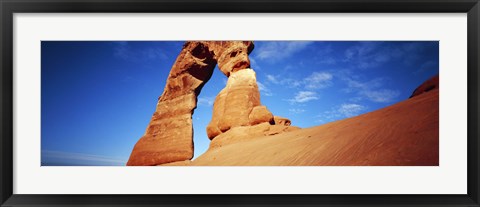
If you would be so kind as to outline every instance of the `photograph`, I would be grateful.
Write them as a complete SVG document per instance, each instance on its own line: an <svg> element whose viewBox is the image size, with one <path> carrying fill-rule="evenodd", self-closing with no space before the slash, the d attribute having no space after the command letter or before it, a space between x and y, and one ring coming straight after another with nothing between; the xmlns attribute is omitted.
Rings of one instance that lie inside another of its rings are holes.
<svg viewBox="0 0 480 207"><path fill-rule="evenodd" d="M276 206L480 206L479 181L480 172L479 151L480 39L480 0L424 0L402 1L393 0L297 1L293 0L229 1L192 0L181 1L161 0L96 0L82 1L50 0L22 1L0 0L0 10L2 83L0 92L2 117L0 165L0 206L233 206L237 207Z"/></svg>
<svg viewBox="0 0 480 207"><path fill-rule="evenodd" d="M142 40L108 41L49 41L41 41L41 153L38 160L41 167L64 166L156 166L160 167L231 166L439 166L439 41L390 41L256 40L225 40L146 41Z"/></svg>

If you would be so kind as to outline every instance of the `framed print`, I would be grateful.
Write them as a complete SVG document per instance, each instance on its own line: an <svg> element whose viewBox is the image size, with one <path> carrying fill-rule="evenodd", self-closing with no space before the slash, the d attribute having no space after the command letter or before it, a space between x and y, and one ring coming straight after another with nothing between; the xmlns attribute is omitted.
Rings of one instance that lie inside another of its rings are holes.
<svg viewBox="0 0 480 207"><path fill-rule="evenodd" d="M38 1L1 1L2 122L1 149L1 206L135 206L140 205L163 206L353 206L380 205L479 206L478 179L478 92L479 6L477 0L457 1L299 1L174 1Z"/></svg>

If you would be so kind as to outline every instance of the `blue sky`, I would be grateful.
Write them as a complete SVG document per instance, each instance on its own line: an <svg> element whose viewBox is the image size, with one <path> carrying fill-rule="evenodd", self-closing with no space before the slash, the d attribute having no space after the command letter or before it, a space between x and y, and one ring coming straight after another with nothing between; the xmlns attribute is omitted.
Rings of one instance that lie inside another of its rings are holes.
<svg viewBox="0 0 480 207"><path fill-rule="evenodd" d="M162 93L171 67L182 47L183 42L169 41L148 42L144 41L132 41L126 42L104 41L89 42L85 41L42 41L41 124L42 166L55 165L79 166L84 165L125 165L134 145L143 134L154 111L157 99ZM262 104L267 106L273 114L291 119L293 125L301 127L311 127L373 111L393 104L408 98L416 87L439 72L439 44L436 40L427 42L377 41L372 42L360 41L255 41L255 48L250 55L252 68L256 71L261 95ZM198 105L193 116L194 130L195 158L206 151L210 142L206 135L206 128L211 118L214 98L225 85L227 78L216 68L211 79L204 87L198 99Z"/></svg>

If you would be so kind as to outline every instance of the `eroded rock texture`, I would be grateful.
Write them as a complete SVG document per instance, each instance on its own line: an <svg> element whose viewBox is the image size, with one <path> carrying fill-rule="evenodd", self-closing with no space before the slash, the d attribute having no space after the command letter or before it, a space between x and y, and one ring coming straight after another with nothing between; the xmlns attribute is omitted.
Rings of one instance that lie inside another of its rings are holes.
<svg viewBox="0 0 480 207"><path fill-rule="evenodd" d="M216 63L213 54L203 42L187 42L183 48L172 68L168 77L164 91L157 104L156 109L147 128L145 133L136 144L131 154L127 165L155 165L172 162L188 160L193 157L193 140L192 115L193 111L196 107L197 97L202 87L210 78Z"/></svg>
<svg viewBox="0 0 480 207"><path fill-rule="evenodd" d="M208 150L212 150L220 147L241 142L244 142L260 138L274 135L286 132L295 131L301 128L293 126L277 125L272 125L268 122L264 122L259 124L250 126L241 126L233 128L224 133L217 136L211 142ZM240 151L243 149L237 149Z"/></svg>
<svg viewBox="0 0 480 207"><path fill-rule="evenodd" d="M282 117L278 116L274 116L274 121L276 125L280 125L289 126L291 125L291 121L287 118Z"/></svg>
<svg viewBox="0 0 480 207"><path fill-rule="evenodd" d="M250 67L250 62L248 55L253 49L253 42L249 41L196 41L194 42L186 42L171 70L163 93L160 97L155 111L145 133L136 144L131 154L127 165L159 165L169 163L183 163L193 157L193 136L192 115L197 103L197 98L203 86L210 78L216 64L228 78L227 85L217 96L215 101L212 119L207 128L207 134L210 139L223 135L221 140L215 143L223 143L216 146L235 141L242 137L246 139L261 136L266 136L296 129L296 127L290 127L290 120L284 118L274 117L266 107L261 105L260 96L255 73ZM226 134L227 130L232 132Z"/></svg>
<svg viewBox="0 0 480 207"><path fill-rule="evenodd" d="M228 78L232 72L238 71L243 69L250 68L250 61L247 55L253 50L254 46L252 41L209 41L205 42L215 55L215 59L217 60L219 68Z"/></svg>
<svg viewBox="0 0 480 207"><path fill-rule="evenodd" d="M226 86L215 99L212 119L207 128L207 135L211 140L220 134L225 132L235 127L244 126L251 126L266 122L269 123L274 124L272 113L264 106L261 105L260 100L260 96L255 73L252 69L243 69L231 73Z"/></svg>

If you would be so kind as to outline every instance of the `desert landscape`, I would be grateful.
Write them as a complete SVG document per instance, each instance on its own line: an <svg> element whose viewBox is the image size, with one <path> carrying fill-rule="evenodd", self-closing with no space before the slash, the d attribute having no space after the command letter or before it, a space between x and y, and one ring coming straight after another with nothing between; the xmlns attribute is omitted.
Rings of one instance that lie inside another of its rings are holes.
<svg viewBox="0 0 480 207"><path fill-rule="evenodd" d="M186 41L170 71L163 93L159 98L153 115L144 134L135 145L126 164L130 166L439 166L439 75L433 77L417 87L409 98L384 108L349 118L307 128L299 128L287 118L274 115L260 100L259 84L256 79L256 73L249 58L254 46L253 41ZM210 143L208 150L193 160L194 154L192 115L197 106L198 97L203 87L212 75L216 65L228 79L226 85L215 98L213 105L213 113L206 130Z"/></svg>

